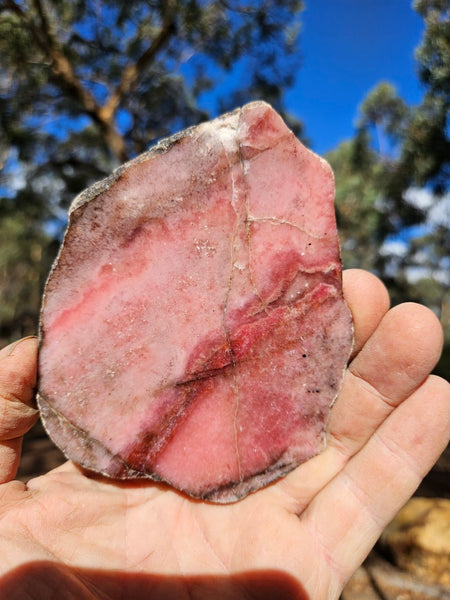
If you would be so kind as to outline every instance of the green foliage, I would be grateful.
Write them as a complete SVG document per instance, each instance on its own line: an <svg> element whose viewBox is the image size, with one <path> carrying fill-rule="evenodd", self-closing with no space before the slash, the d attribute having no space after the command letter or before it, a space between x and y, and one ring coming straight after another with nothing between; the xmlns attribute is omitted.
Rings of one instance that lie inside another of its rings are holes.
<svg viewBox="0 0 450 600"><path fill-rule="evenodd" d="M415 171L419 184L431 182L438 193L445 191L450 179L450 141L448 137L450 101L450 7L447 0L417 0L413 6L425 20L425 30L422 41L416 51L419 77L425 87L425 94L422 104L417 107L411 120L408 141L404 149L404 161Z"/></svg>
<svg viewBox="0 0 450 600"><path fill-rule="evenodd" d="M326 157L333 169L336 181L336 213L342 251L342 259L347 268L363 268L374 271L376 267L378 251L380 243L379 239L382 222L382 215L377 205L379 194L378 182L382 171L374 153L363 140L364 134L362 131L355 139L343 143Z"/></svg>
<svg viewBox="0 0 450 600"><path fill-rule="evenodd" d="M445 352L436 371L447 377L450 360L450 276L450 219L431 222L429 218L433 205L444 202L443 196L448 188L449 176L450 149L448 120L450 95L450 8L446 0L418 0L414 7L425 18L425 31L416 55L418 62L418 73L425 90L422 102L416 107L408 107L391 83L382 82L369 92L361 104L357 130L353 139L343 143L327 156L334 169L337 183L336 197L337 217L340 230L344 266L368 268L378 274L387 285L394 303L410 300L420 302L432 308L441 318L445 334ZM411 200L411 192L420 188L427 190L431 204L422 208ZM404 236L411 226L418 226L423 233L405 241Z"/></svg>
<svg viewBox="0 0 450 600"><path fill-rule="evenodd" d="M49 267L54 250L51 240L43 234L32 230L29 218L25 215L16 213L5 217L0 220L0 238L2 242L0 248L0 296L2 300L0 304L0 337L7 339L16 338L35 332L36 316L36 308L39 306L43 275Z"/></svg>
<svg viewBox="0 0 450 600"><path fill-rule="evenodd" d="M446 97L448 102L450 94L450 6L447 0L416 0L413 7L425 20L426 27L423 39L416 51L416 57L419 64L419 76L421 80L429 89L434 96Z"/></svg>
<svg viewBox="0 0 450 600"><path fill-rule="evenodd" d="M381 82L372 90L368 94L360 106L360 112L361 116L359 125L362 129L372 127L376 130L379 154L385 157L389 156L389 151L402 136L406 119L408 115L408 109L406 104L398 95L394 86L387 82Z"/></svg>
<svg viewBox="0 0 450 600"><path fill-rule="evenodd" d="M4 340L18 333L11 323L16 322L21 332L31 332L36 326L42 278L65 223L66 209L75 195L94 181L102 178L121 162L145 150L160 138L252 99L264 98L283 111L283 95L298 67L298 35L302 2L298 0L132 0L0 0L0 189L1 283L0 320ZM231 73L237 73L225 94L218 92ZM212 108L212 115L205 110L205 94Z"/></svg>
<svg viewBox="0 0 450 600"><path fill-rule="evenodd" d="M230 69L242 62L245 75L216 110L230 109L236 102L263 96L281 109L283 90L292 79L298 54L297 37L292 32L302 6L297 0L221 2L213 1L180 0L119 2L115 0L95 1L26 0L22 2L8 0L0 4L0 52L2 59L0 74L3 82L0 97L1 143L4 148L17 148L19 160L30 165L29 180L35 177L34 169L53 173L65 183L67 176L67 163L76 166L80 179L79 189L108 172L115 165L143 151L157 139L183 127L205 120L209 116L199 103L202 94L222 83ZM67 206L73 191L70 186L60 192L62 203Z"/></svg>

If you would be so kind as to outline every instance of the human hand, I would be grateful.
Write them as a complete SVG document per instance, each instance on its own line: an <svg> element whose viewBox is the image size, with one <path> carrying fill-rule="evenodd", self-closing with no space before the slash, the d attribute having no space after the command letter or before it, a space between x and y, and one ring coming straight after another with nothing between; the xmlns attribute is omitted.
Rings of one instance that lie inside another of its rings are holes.
<svg viewBox="0 0 450 600"><path fill-rule="evenodd" d="M384 528L417 487L448 442L450 427L450 386L442 379L429 375L441 351L442 335L439 323L430 310L416 304L405 304L388 311L388 295L379 280L365 272L354 270L344 272L344 291L355 321L355 350L340 393L330 415L327 449L275 483L232 505L216 505L191 499L159 483L137 481L117 482L87 473L70 462L25 484L14 480L22 435L36 418L36 412L30 408L36 368L36 340L27 339L0 352L0 479L5 482L0 487L0 597L10 600L93 599L213 599L310 598L315 600L337 598L349 577L362 562Z"/></svg>

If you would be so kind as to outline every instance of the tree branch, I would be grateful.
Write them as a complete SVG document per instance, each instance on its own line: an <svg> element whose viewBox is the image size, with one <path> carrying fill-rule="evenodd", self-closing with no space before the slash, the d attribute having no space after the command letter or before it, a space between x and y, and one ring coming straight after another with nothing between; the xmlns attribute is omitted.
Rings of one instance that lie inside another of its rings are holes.
<svg viewBox="0 0 450 600"><path fill-rule="evenodd" d="M33 5L39 17L39 25L13 0L6 0L6 7L19 16L32 35L42 52L50 59L54 76L61 86L67 90L80 104L84 113L91 117L94 122L100 127L106 143L112 154L116 156L123 163L127 158L124 140L115 128L112 117L108 119L102 114L100 105L96 101L94 97L83 85L75 73L71 63L66 56L60 43L53 31L46 11L41 0L32 0Z"/></svg>
<svg viewBox="0 0 450 600"><path fill-rule="evenodd" d="M258 8L250 6L246 7L240 6L232 6L230 2L226 0L220 0L220 4L222 4L224 8L233 12L235 12L247 15L253 14L257 12Z"/></svg>
<svg viewBox="0 0 450 600"><path fill-rule="evenodd" d="M39 19L39 23L34 20L13 0L5 0L5 7L17 14L30 32L41 50L51 61L53 74L60 86L79 102L84 113L91 117L94 122L99 126L105 141L112 154L122 162L127 161L125 142L123 138L115 128L114 117L118 107L123 98L130 90L142 73L154 59L157 54L167 42L175 30L175 0L168 0L163 3L164 9L162 25L158 33L149 46L136 62L127 66L124 71L119 84L102 106L98 104L94 96L83 85L77 76L58 39L52 28L44 3L40 0L31 0Z"/></svg>
<svg viewBox="0 0 450 600"><path fill-rule="evenodd" d="M98 112L99 108L91 94L82 85L76 76L70 63L64 53L51 29L47 16L40 0L32 0L40 19L40 26L38 27L34 21L28 15L14 0L6 0L6 6L12 11L20 17L22 21L33 36L40 49L52 62L53 71L55 75L60 81L81 103L85 112L98 121Z"/></svg>
<svg viewBox="0 0 450 600"><path fill-rule="evenodd" d="M159 32L150 45L135 63L128 65L124 70L119 84L101 108L100 111L103 119L111 120L124 95L128 93L141 74L154 59L157 54L167 42L175 30L175 4L174 0L169 0L164 3L165 8L162 25Z"/></svg>
<svg viewBox="0 0 450 600"><path fill-rule="evenodd" d="M40 31L44 40L44 49L52 61L54 74L72 95L74 95L82 105L84 109L95 121L99 122L99 107L91 93L83 86L76 75L70 62L65 55L52 29L49 21L42 4L41 0L32 0L40 19L41 23Z"/></svg>

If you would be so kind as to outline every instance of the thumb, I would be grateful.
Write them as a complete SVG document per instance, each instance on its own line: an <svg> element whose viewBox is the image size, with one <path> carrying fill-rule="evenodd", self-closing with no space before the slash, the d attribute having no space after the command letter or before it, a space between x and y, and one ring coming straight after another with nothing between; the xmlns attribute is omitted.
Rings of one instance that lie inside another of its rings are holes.
<svg viewBox="0 0 450 600"><path fill-rule="evenodd" d="M11 480L15 477L20 457L23 436L37 420L38 412L34 403L34 389L36 382L37 352L37 338L29 337L18 341L0 350L0 484Z"/></svg>

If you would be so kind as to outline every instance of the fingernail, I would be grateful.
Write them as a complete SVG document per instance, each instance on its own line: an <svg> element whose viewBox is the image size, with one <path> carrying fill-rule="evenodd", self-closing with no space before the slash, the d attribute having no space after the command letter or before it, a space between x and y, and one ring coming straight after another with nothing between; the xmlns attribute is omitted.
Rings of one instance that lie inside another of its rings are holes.
<svg viewBox="0 0 450 600"><path fill-rule="evenodd" d="M18 345L22 343L24 341L30 339L37 339L37 335L31 335L20 339L14 342L3 348L2 353L5 357L10 356Z"/></svg>

